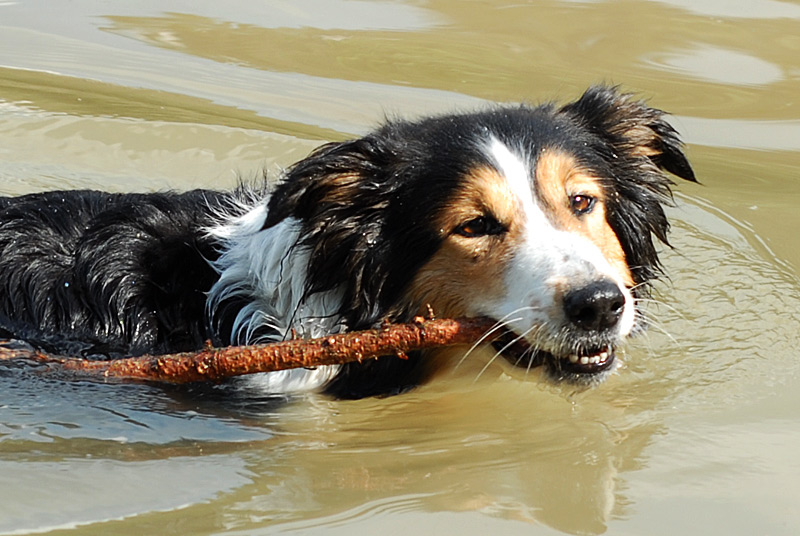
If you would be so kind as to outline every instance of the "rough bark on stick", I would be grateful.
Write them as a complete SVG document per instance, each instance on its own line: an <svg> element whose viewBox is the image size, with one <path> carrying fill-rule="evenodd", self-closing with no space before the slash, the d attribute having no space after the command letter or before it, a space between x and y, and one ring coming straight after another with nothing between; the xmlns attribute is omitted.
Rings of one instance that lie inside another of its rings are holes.
<svg viewBox="0 0 800 536"><path fill-rule="evenodd" d="M33 351L0 347L0 359L25 359L37 361L59 370L87 376L178 383L217 381L235 376L305 367L339 364L387 355L396 355L402 358L406 352L436 347L473 343L497 325L493 320L481 318L441 319L424 319L420 317L410 324L388 324L380 328L334 335L316 339L299 339L270 344L216 348L210 347L199 351L155 356L149 355L104 361L58 356Z"/></svg>

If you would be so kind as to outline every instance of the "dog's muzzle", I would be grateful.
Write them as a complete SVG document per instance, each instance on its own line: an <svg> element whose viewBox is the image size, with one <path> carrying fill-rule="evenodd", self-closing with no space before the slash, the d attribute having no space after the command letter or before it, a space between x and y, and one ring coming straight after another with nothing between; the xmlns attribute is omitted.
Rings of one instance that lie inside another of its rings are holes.
<svg viewBox="0 0 800 536"><path fill-rule="evenodd" d="M506 331L493 341L494 348L515 365L528 368L546 365L556 379L579 382L595 379L598 374L612 369L616 358L615 348L621 340L620 325L627 302L625 295L616 283L606 278L567 291L562 298L563 316L562 325L548 336L539 336L534 344L514 332Z"/></svg>

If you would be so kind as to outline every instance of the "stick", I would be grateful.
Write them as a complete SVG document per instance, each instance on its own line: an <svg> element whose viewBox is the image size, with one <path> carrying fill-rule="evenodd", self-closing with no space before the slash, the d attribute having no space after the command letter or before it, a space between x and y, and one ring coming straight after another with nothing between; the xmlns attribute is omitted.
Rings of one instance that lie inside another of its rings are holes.
<svg viewBox="0 0 800 536"><path fill-rule="evenodd" d="M50 355L41 352L0 347L0 359L23 359L34 360L64 371L115 379L157 381L177 384L204 381L217 381L235 376L305 367L340 364L388 355L406 358L406 352L436 347L472 343L495 327L496 322L486 318L434 319L427 320L419 316L411 324L388 324L380 328L334 335L316 339L299 339L269 344L218 348L208 347L200 351L154 356L149 355L104 361Z"/></svg>

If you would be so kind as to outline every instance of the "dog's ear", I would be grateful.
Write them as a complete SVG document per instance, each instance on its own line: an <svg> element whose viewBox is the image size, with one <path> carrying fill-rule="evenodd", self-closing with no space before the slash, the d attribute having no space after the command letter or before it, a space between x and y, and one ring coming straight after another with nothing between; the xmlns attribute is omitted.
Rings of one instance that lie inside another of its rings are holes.
<svg viewBox="0 0 800 536"><path fill-rule="evenodd" d="M335 291L343 297L340 312L350 327L357 329L381 319L402 285L402 278L397 275L407 268L408 273L414 272L403 264L410 261L402 257L391 263L391 242L387 238L387 215L397 194L398 181L390 180L395 170L397 158L394 149L378 136L368 136L360 139L323 145L287 170L285 178L270 196L265 230L290 217L300 226L297 247L305 248L309 256L306 296L325 291Z"/></svg>
<svg viewBox="0 0 800 536"><path fill-rule="evenodd" d="M579 120L595 134L607 141L620 155L632 158L645 157L658 167L686 180L696 182L694 173L683 151L683 144L674 128L664 118L665 112L648 106L631 95L620 93L617 88L605 86L592 86L578 100L563 107L561 111Z"/></svg>
<svg viewBox="0 0 800 536"><path fill-rule="evenodd" d="M335 209L340 203L351 204L361 193L361 178L375 174L382 164L381 151L365 138L342 142L335 142L324 144L316 149L304 159L296 163L287 170L283 181L270 196L268 215L263 228L268 228L290 216L302 221L309 221L325 210Z"/></svg>

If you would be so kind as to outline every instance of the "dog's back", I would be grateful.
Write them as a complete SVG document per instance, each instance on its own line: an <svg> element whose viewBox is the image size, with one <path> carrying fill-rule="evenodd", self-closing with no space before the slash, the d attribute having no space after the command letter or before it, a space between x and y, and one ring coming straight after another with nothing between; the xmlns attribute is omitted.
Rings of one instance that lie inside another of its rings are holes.
<svg viewBox="0 0 800 536"><path fill-rule="evenodd" d="M218 276L208 263L217 253L211 240L202 230L211 223L213 207L223 202L223 194L198 190L186 193L114 194L84 190L32 194L14 198L0 198L0 335L24 339L47 350L81 355L100 354L109 356L186 350L199 347L207 337L204 320L205 294Z"/></svg>

